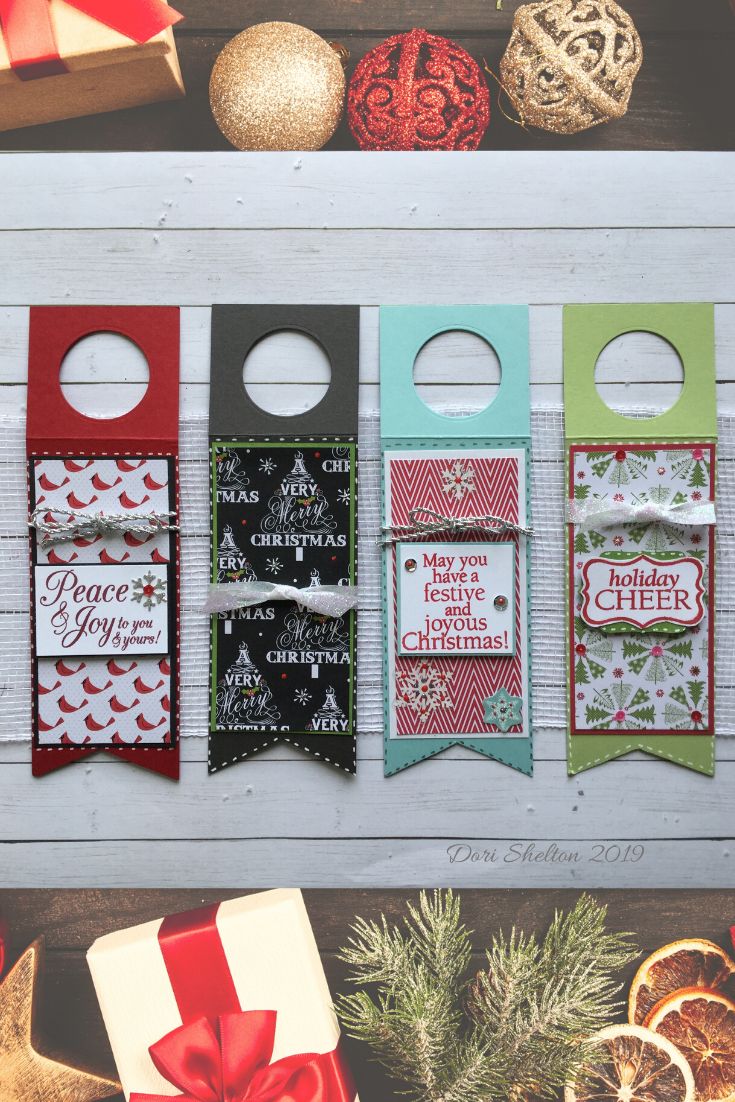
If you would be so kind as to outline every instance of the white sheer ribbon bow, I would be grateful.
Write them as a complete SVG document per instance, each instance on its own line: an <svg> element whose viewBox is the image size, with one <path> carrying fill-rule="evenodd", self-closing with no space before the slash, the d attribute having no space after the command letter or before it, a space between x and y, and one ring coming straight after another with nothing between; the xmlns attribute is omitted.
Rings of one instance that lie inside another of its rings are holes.
<svg viewBox="0 0 735 1102"><path fill-rule="evenodd" d="M300 607L315 613L332 617L339 617L356 606L358 591L355 585L314 585L303 588L273 582L252 580L219 584L211 584L204 610L209 613L224 612L277 600L294 602Z"/></svg>
<svg viewBox="0 0 735 1102"><path fill-rule="evenodd" d="M711 501L695 502L688 500L679 503L633 502L618 502L605 498L593 498L579 501L568 500L567 521L583 531L595 528L609 528L627 524L646 524L657 523L687 526L699 526L714 525L716 521L715 504Z"/></svg>

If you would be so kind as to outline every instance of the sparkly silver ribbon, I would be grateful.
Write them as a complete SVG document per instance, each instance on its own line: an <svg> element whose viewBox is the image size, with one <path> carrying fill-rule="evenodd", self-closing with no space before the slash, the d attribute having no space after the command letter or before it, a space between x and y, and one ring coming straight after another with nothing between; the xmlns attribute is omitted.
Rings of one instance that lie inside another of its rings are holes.
<svg viewBox="0 0 735 1102"><path fill-rule="evenodd" d="M391 544L401 541L421 538L428 535L443 533L451 534L469 532L479 533L484 535L511 532L529 537L533 535L533 529L520 525L501 517L490 514L461 517L449 517L426 507L418 507L410 510L409 515L410 524L404 525L392 525L383 527L383 544Z"/></svg>
<svg viewBox="0 0 735 1102"><path fill-rule="evenodd" d="M715 505L713 501L693 502L688 500L677 504L615 502L604 497L578 501L568 500L567 521L582 531L598 528L609 528L629 524L648 524L657 523L688 526L701 526L714 525L716 521Z"/></svg>
<svg viewBox="0 0 735 1102"><path fill-rule="evenodd" d="M219 613L252 606L274 600L295 602L300 608L331 617L339 617L357 605L358 591L355 585L317 585L301 588L273 582L252 580L248 581L211 584L204 610L209 613Z"/></svg>
<svg viewBox="0 0 735 1102"><path fill-rule="evenodd" d="M37 508L30 514L29 527L37 532L43 546L77 539L128 533L147 537L165 531L177 531L179 527L170 520L176 514L171 512L123 513L119 514L98 512L94 513L72 511L46 506ZM47 519L61 516L66 520Z"/></svg>

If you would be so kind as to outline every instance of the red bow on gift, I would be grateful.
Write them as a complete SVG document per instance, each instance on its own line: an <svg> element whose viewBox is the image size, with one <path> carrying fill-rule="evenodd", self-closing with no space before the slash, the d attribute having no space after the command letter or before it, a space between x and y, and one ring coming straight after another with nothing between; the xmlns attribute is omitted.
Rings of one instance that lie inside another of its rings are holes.
<svg viewBox="0 0 735 1102"><path fill-rule="evenodd" d="M0 0L0 21L11 65L21 79L30 79L65 72L66 68L58 52L50 12L50 0ZM101 23L139 43L145 42L184 17L161 0L66 0L69 4Z"/></svg>
<svg viewBox="0 0 735 1102"><path fill-rule="evenodd" d="M310 1053L293 1055L271 1063L277 1016L276 1011L249 1011L222 1015L215 1019L203 1017L172 1031L150 1047L151 1058L159 1073L182 1093L176 1097L178 1102L354 1102L355 1094L347 1068L341 1059L339 1048L325 1054ZM132 1093L129 1102L171 1102L171 1096Z"/></svg>

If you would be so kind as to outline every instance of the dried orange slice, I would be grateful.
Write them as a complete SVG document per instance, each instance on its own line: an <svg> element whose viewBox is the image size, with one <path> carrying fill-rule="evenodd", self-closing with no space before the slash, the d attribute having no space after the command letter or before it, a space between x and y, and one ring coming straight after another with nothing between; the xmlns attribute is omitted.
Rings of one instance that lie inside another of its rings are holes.
<svg viewBox="0 0 735 1102"><path fill-rule="evenodd" d="M695 1102L695 1086L692 1072L686 1060L676 1047L664 1037L637 1025L608 1026L588 1041L595 1048L580 1085L567 1086L565 1090L565 1102Z"/></svg>
<svg viewBox="0 0 735 1102"><path fill-rule="evenodd" d="M719 991L694 987L677 991L656 1005L646 1019L646 1026L672 1042L686 1058L694 1075L697 1100L704 1102L735 1102L735 1003Z"/></svg>
<svg viewBox="0 0 735 1102"><path fill-rule="evenodd" d="M646 959L638 969L630 990L628 1008L628 1015L630 1023L641 1024L656 1004L676 990L692 987L718 989L732 983L735 973L735 962L716 944L708 940L692 938L673 942L662 947Z"/></svg>

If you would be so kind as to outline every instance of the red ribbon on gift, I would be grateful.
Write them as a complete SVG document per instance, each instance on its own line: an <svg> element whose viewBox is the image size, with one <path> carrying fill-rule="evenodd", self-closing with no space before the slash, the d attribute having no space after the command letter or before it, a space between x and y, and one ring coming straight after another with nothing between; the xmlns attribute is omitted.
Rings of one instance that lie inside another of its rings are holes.
<svg viewBox="0 0 735 1102"><path fill-rule="evenodd" d="M177 1102L354 1102L356 1091L339 1046L326 1054L300 1053L271 1062L278 1012L271 1010L245 1011L241 1008L216 923L218 904L166 918L158 931L159 944L183 1024L150 1047L150 1055L159 1073L180 1092ZM171 1102L171 1095L133 1094L129 1102Z"/></svg>
<svg viewBox="0 0 735 1102"><path fill-rule="evenodd" d="M12 68L21 80L33 79L65 72L67 68L59 54L51 20L49 0L0 0L0 22ZM66 0L75 8L138 43L143 43L182 19L182 15L160 0Z"/></svg>
<svg viewBox="0 0 735 1102"><path fill-rule="evenodd" d="M326 1054L311 1053L292 1055L271 1063L277 1016L276 1011L249 1011L222 1015L215 1019L202 1018L182 1026L168 1034L150 1048L151 1057L159 1073L181 1092L177 1102L354 1102L355 1094L338 1048ZM171 1096L132 1093L130 1102L170 1102Z"/></svg>

